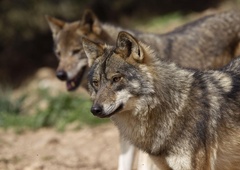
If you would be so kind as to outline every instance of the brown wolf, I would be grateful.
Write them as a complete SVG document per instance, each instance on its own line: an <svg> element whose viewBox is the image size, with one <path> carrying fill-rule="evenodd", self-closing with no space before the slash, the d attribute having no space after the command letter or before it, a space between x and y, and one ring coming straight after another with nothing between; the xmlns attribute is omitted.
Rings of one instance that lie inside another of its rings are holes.
<svg viewBox="0 0 240 170"><path fill-rule="evenodd" d="M160 169L187 170L239 170L240 154L240 57L234 60L226 66L217 70L202 71L182 68L171 62L161 59L160 54L138 40L128 33L124 32L120 32L116 42L116 46L110 46L99 44L83 38L83 46L87 56L92 63L88 78L89 84L89 90L93 103L91 111L94 115L103 118L109 117L119 129L121 136L151 156Z"/></svg>
<svg viewBox="0 0 240 170"><path fill-rule="evenodd" d="M135 37L148 44L159 53L159 57L173 61L185 67L198 68L202 69L217 68L226 64L236 55L235 53L240 37L240 11L234 10L207 16L194 21L165 34L159 34L142 33L134 31L130 31ZM105 42L111 45L115 41L119 32L125 29L108 24L102 24L90 10L86 10L81 20L79 21L68 23L52 17L46 16L46 18L53 34L55 53L59 60L59 65L56 74L59 79L66 81L68 90L74 90L81 84L86 87L85 77L87 70L87 59L83 51L82 46L81 37L87 37L92 40L98 42Z"/></svg>
<svg viewBox="0 0 240 170"><path fill-rule="evenodd" d="M109 42L113 41L111 37L104 31L100 30L100 24L97 19L93 21L95 16L92 12L87 10L84 14L82 20L69 23L63 21L46 15L46 19L51 29L54 42L54 50L55 54L59 60L59 64L56 72L56 76L61 80L66 82L67 89L70 91L76 90L80 84L85 88L87 88L86 78L87 68L87 59L82 48L82 43L81 39L84 35L88 37L95 41L100 42L106 41Z"/></svg>

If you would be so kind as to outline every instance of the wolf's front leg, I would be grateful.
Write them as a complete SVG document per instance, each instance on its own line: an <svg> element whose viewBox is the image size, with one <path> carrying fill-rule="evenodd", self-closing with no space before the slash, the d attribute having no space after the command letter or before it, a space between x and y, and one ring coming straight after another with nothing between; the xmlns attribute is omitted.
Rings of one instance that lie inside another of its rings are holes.
<svg viewBox="0 0 240 170"><path fill-rule="evenodd" d="M138 169L136 170L159 170L159 169L154 163L151 159L148 154L141 151L139 151L138 164ZM161 168L160 170L162 170Z"/></svg>
<svg viewBox="0 0 240 170"><path fill-rule="evenodd" d="M120 136L120 154L119 159L118 170L130 170L132 169L135 153L135 147L128 142L123 139Z"/></svg>

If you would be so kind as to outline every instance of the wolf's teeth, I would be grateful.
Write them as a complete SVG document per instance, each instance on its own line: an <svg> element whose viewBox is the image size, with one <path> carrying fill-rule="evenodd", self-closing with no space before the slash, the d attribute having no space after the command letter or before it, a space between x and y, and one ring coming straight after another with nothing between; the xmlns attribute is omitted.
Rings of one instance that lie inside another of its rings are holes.
<svg viewBox="0 0 240 170"><path fill-rule="evenodd" d="M74 88L75 87L75 83L73 82L71 82L71 84Z"/></svg>

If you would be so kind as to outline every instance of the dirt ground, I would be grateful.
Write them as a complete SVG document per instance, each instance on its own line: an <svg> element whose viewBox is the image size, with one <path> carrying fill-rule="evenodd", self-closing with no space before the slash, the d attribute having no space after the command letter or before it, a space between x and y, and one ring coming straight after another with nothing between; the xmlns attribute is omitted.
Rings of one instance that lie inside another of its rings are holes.
<svg viewBox="0 0 240 170"><path fill-rule="evenodd" d="M0 169L3 170L116 170L119 150L119 138L117 130L113 124L109 123L92 128L88 128L77 131L66 131L62 133L51 129L42 129L35 132L26 132L22 134L16 134L15 132L7 131L0 131Z"/></svg>

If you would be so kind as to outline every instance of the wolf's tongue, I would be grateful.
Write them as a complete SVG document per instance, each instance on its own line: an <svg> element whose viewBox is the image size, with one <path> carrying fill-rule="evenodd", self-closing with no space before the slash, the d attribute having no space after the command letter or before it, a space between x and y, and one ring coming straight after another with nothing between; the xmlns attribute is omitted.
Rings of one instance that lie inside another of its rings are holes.
<svg viewBox="0 0 240 170"><path fill-rule="evenodd" d="M66 84L68 92L69 91L73 90L74 88L75 90L75 85L74 81L67 81Z"/></svg>

